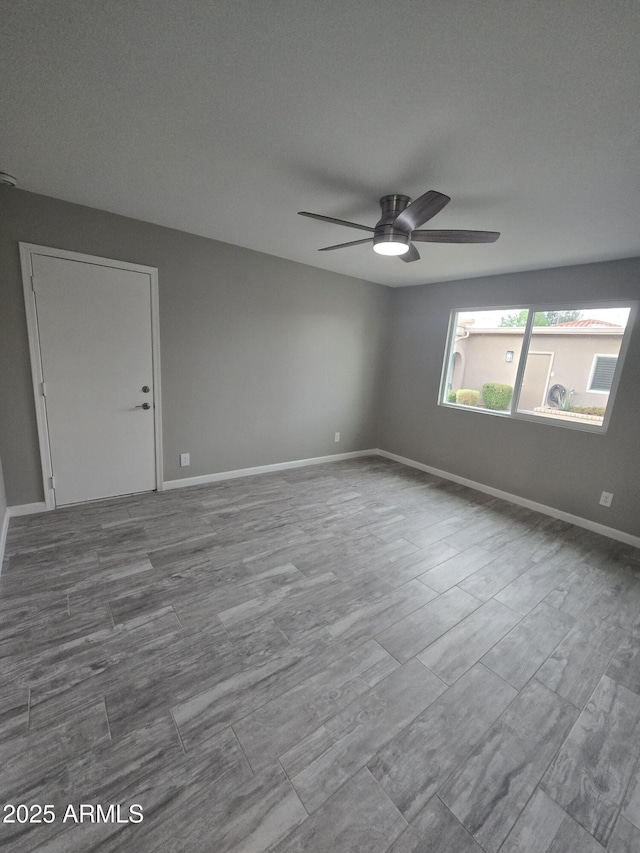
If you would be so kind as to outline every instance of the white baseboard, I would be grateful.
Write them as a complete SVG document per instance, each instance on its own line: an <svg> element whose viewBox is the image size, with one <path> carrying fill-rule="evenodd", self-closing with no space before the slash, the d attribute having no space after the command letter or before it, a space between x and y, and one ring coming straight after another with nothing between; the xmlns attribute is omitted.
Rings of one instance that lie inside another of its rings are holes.
<svg viewBox="0 0 640 853"><path fill-rule="evenodd" d="M345 460L367 456L375 456L380 452L375 449L356 451L306 459L240 469L175 480L166 481L162 484L164 490L174 489L217 482L237 478L286 470L301 467Z"/></svg>
<svg viewBox="0 0 640 853"><path fill-rule="evenodd" d="M9 506L8 511L10 517L15 517L45 512L47 509L46 503L43 501L28 504Z"/></svg>
<svg viewBox="0 0 640 853"><path fill-rule="evenodd" d="M306 459L272 464L163 482L163 489L167 490L222 481L237 478L338 461L370 456L380 456L459 484L572 524L640 549L640 537L610 527L584 518L469 479L381 449L369 449ZM46 504L42 502L7 507L0 534L0 567L5 544L9 518L46 511Z"/></svg>
<svg viewBox="0 0 640 853"><path fill-rule="evenodd" d="M519 505L572 524L635 547L640 548L640 538L622 531L601 524L513 494L471 480L398 455L390 452L378 449L376 453L378 455L431 474L460 484L515 504Z"/></svg>
<svg viewBox="0 0 640 853"><path fill-rule="evenodd" d="M4 516L0 530L0 574L1 574L4 557L5 548L10 516L8 508L5 508Z"/></svg>

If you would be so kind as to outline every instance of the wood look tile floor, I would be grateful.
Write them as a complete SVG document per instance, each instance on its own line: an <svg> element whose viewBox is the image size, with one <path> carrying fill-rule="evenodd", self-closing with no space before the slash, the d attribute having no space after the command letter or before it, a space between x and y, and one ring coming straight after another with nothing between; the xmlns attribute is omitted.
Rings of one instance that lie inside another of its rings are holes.
<svg viewBox="0 0 640 853"><path fill-rule="evenodd" d="M0 803L51 806L55 821L22 822L39 813L3 811L0 848L18 851L128 851L381 853L636 853L640 850L640 553L631 547L374 456L156 494L120 498L12 520L0 588ZM130 822L132 803L142 806L143 822ZM96 806L121 808L96 822Z"/></svg>

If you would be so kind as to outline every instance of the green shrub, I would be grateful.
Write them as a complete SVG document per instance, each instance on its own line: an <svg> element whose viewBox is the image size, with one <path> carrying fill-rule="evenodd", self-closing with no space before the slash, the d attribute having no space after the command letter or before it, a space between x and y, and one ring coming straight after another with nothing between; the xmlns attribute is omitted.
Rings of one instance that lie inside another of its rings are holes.
<svg viewBox="0 0 640 853"><path fill-rule="evenodd" d="M605 407L572 407L571 410L573 412L583 414L600 416L604 416L605 412Z"/></svg>
<svg viewBox="0 0 640 853"><path fill-rule="evenodd" d="M469 406L478 406L480 399L480 392L476 390L466 389L459 389L456 393L456 403Z"/></svg>
<svg viewBox="0 0 640 853"><path fill-rule="evenodd" d="M450 403L455 403L456 401L456 392L450 389L447 393L447 402Z"/></svg>
<svg viewBox="0 0 640 853"><path fill-rule="evenodd" d="M482 396L484 405L487 409L496 410L503 410L507 409L511 401L513 393L513 387L507 384L490 382L484 384L482 388Z"/></svg>

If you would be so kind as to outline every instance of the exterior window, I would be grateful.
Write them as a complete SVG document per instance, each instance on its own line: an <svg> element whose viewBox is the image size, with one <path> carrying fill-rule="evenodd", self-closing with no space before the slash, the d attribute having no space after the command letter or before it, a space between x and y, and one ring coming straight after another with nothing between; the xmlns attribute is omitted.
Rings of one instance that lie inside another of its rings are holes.
<svg viewBox="0 0 640 853"><path fill-rule="evenodd" d="M589 391L597 393L610 393L617 363L617 356L603 355L596 354L594 358L588 386Z"/></svg>
<svg viewBox="0 0 640 853"><path fill-rule="evenodd" d="M551 305L458 311L452 312L439 401L443 405L497 415L534 420L581 429L602 431L608 425L616 385L623 366L633 306L608 304L559 307Z"/></svg>

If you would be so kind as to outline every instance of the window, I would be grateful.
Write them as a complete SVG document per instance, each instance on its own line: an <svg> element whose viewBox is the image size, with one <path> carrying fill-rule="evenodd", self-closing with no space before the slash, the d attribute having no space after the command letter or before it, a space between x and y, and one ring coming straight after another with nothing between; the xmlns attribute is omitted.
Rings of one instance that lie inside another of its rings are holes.
<svg viewBox="0 0 640 853"><path fill-rule="evenodd" d="M604 355L596 354L594 357L588 387L589 391L597 393L609 393L611 389L617 363L617 356Z"/></svg>
<svg viewBox="0 0 640 853"><path fill-rule="evenodd" d="M441 405L506 417L517 417L581 429L601 431L606 429L620 372L622 368L635 305L591 304L585 305L556 306L550 305L457 311L452 312L439 399Z"/></svg>

